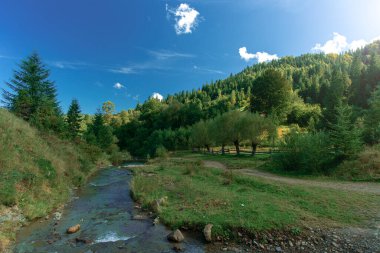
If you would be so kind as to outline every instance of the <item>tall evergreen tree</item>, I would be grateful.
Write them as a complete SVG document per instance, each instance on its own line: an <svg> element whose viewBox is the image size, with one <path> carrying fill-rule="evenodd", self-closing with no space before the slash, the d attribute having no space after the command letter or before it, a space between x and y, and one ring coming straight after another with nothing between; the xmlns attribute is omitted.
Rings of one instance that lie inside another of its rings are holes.
<svg viewBox="0 0 380 253"><path fill-rule="evenodd" d="M23 60L19 66L19 70L15 70L13 78L5 84L10 88L7 90L3 89L3 97L2 101L11 112L35 125L41 129L49 129L58 131L62 130L63 122L60 108L56 96L56 89L54 84L55 83L49 80L49 71L41 61L40 57L37 53L33 53L32 55Z"/></svg>
<svg viewBox="0 0 380 253"><path fill-rule="evenodd" d="M373 92L371 97L369 100L369 108L366 113L364 119L364 139L366 143L371 144L376 144L380 142L380 84L374 92Z"/></svg>
<svg viewBox="0 0 380 253"><path fill-rule="evenodd" d="M81 122L82 120L80 107L77 99L73 99L70 105L67 115L67 121L69 133L70 136L75 138L76 137L78 136L80 132Z"/></svg>
<svg viewBox="0 0 380 253"><path fill-rule="evenodd" d="M354 157L362 147L361 136L361 130L356 125L352 118L352 108L345 104L343 104L336 108L337 115L336 116L336 122L333 124L331 124L331 129L330 133L331 139L331 143L335 150L335 156L339 161L345 159Z"/></svg>

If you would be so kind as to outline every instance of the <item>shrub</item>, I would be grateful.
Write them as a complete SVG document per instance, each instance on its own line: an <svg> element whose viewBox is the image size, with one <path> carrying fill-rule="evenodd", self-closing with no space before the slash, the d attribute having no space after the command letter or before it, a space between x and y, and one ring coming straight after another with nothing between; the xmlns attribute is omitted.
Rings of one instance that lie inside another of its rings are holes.
<svg viewBox="0 0 380 253"><path fill-rule="evenodd" d="M165 148L166 147L161 146L157 147L155 152L155 156L159 158L168 158L169 155L167 149Z"/></svg>
<svg viewBox="0 0 380 253"><path fill-rule="evenodd" d="M360 153L358 155L357 159L353 160L345 161L339 165L335 173L335 175L341 178L352 180L380 181L380 146L376 146L372 147L367 147Z"/></svg>
<svg viewBox="0 0 380 253"><path fill-rule="evenodd" d="M274 157L275 166L284 171L291 171L305 174L322 173L326 173L331 165L333 160L333 155L330 149L328 135L322 132L310 133L297 133L293 131L286 136L285 135L284 141L281 145L282 152L275 156Z"/></svg>

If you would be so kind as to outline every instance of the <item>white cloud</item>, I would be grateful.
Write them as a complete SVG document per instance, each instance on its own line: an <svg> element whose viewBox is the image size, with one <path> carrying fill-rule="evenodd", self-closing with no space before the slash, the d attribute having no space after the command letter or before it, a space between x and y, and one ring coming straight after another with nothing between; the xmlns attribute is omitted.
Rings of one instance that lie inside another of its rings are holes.
<svg viewBox="0 0 380 253"><path fill-rule="evenodd" d="M155 92L150 96L154 99L158 99L156 100L162 101L163 100L163 96L159 93Z"/></svg>
<svg viewBox="0 0 380 253"><path fill-rule="evenodd" d="M345 36L341 35L338 33L334 32L333 34L333 38L332 39L327 41L322 45L319 43L316 44L312 49L313 52L322 52L326 54L328 54L333 53L338 54L344 51L348 46L347 40Z"/></svg>
<svg viewBox="0 0 380 253"><path fill-rule="evenodd" d="M162 50L156 51L152 50L148 50L148 53L155 57L156 59L160 60L164 60L172 58L191 58L195 57L194 55L190 54L183 53L166 50Z"/></svg>
<svg viewBox="0 0 380 253"><path fill-rule="evenodd" d="M239 53L242 59L243 59L248 62L249 60L253 59L257 59L258 62L261 63L279 59L279 57L275 54L272 55L265 52L258 52L254 54L248 52L246 47L243 47L239 48Z"/></svg>
<svg viewBox="0 0 380 253"><path fill-rule="evenodd" d="M112 86L116 89L120 89L125 88L125 86L118 82L114 84L116 85Z"/></svg>
<svg viewBox="0 0 380 253"><path fill-rule="evenodd" d="M316 44L311 50L312 52L330 54L330 53L339 54L346 51L351 50L353 51L362 48L368 44L380 39L380 36L377 37L369 41L369 42L363 39L355 40L349 43L346 37L338 33L334 32L333 34L333 38L330 40L326 41L323 45L319 43Z"/></svg>
<svg viewBox="0 0 380 253"><path fill-rule="evenodd" d="M166 7L167 13L174 16L175 18L176 23L174 27L177 34L178 35L192 33L192 30L197 26L198 22L198 18L200 13L195 9L191 7L187 4L186 3L182 3L175 9L171 9L167 4Z"/></svg>
<svg viewBox="0 0 380 253"><path fill-rule="evenodd" d="M123 67L119 68L109 69L110 72L124 74L130 74L135 73L135 70L133 68L129 67Z"/></svg>

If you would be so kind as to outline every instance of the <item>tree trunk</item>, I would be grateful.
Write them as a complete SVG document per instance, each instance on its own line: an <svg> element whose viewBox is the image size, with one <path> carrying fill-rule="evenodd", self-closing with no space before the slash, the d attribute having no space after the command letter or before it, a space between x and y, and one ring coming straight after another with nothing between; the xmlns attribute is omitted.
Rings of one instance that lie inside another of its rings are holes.
<svg viewBox="0 0 380 253"><path fill-rule="evenodd" d="M225 146L226 145L222 144L222 149L221 150L223 156L225 153Z"/></svg>
<svg viewBox="0 0 380 253"><path fill-rule="evenodd" d="M240 155L240 150L239 141L234 141L234 143L236 150L236 155Z"/></svg>
<svg viewBox="0 0 380 253"><path fill-rule="evenodd" d="M253 142L252 143L252 156L255 156L258 144Z"/></svg>
<svg viewBox="0 0 380 253"><path fill-rule="evenodd" d="M209 145L205 145L206 148L208 153L210 153L210 146Z"/></svg>

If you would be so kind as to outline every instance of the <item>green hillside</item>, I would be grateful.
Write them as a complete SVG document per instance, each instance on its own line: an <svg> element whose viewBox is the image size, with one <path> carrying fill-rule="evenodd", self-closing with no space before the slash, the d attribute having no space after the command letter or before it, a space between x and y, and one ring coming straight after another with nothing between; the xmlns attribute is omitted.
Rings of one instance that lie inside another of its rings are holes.
<svg viewBox="0 0 380 253"><path fill-rule="evenodd" d="M24 219L29 220L47 215L50 211L63 203L69 198L70 188L80 185L94 170L100 162L90 155L90 147L79 142L75 145L67 141L62 140L52 135L44 133L44 134L33 128L26 122L10 113L4 109L0 109L0 213L5 220L1 220L0 233L0 246L4 246L9 243L9 239L14 238L14 233L17 228L17 223L21 223Z"/></svg>

